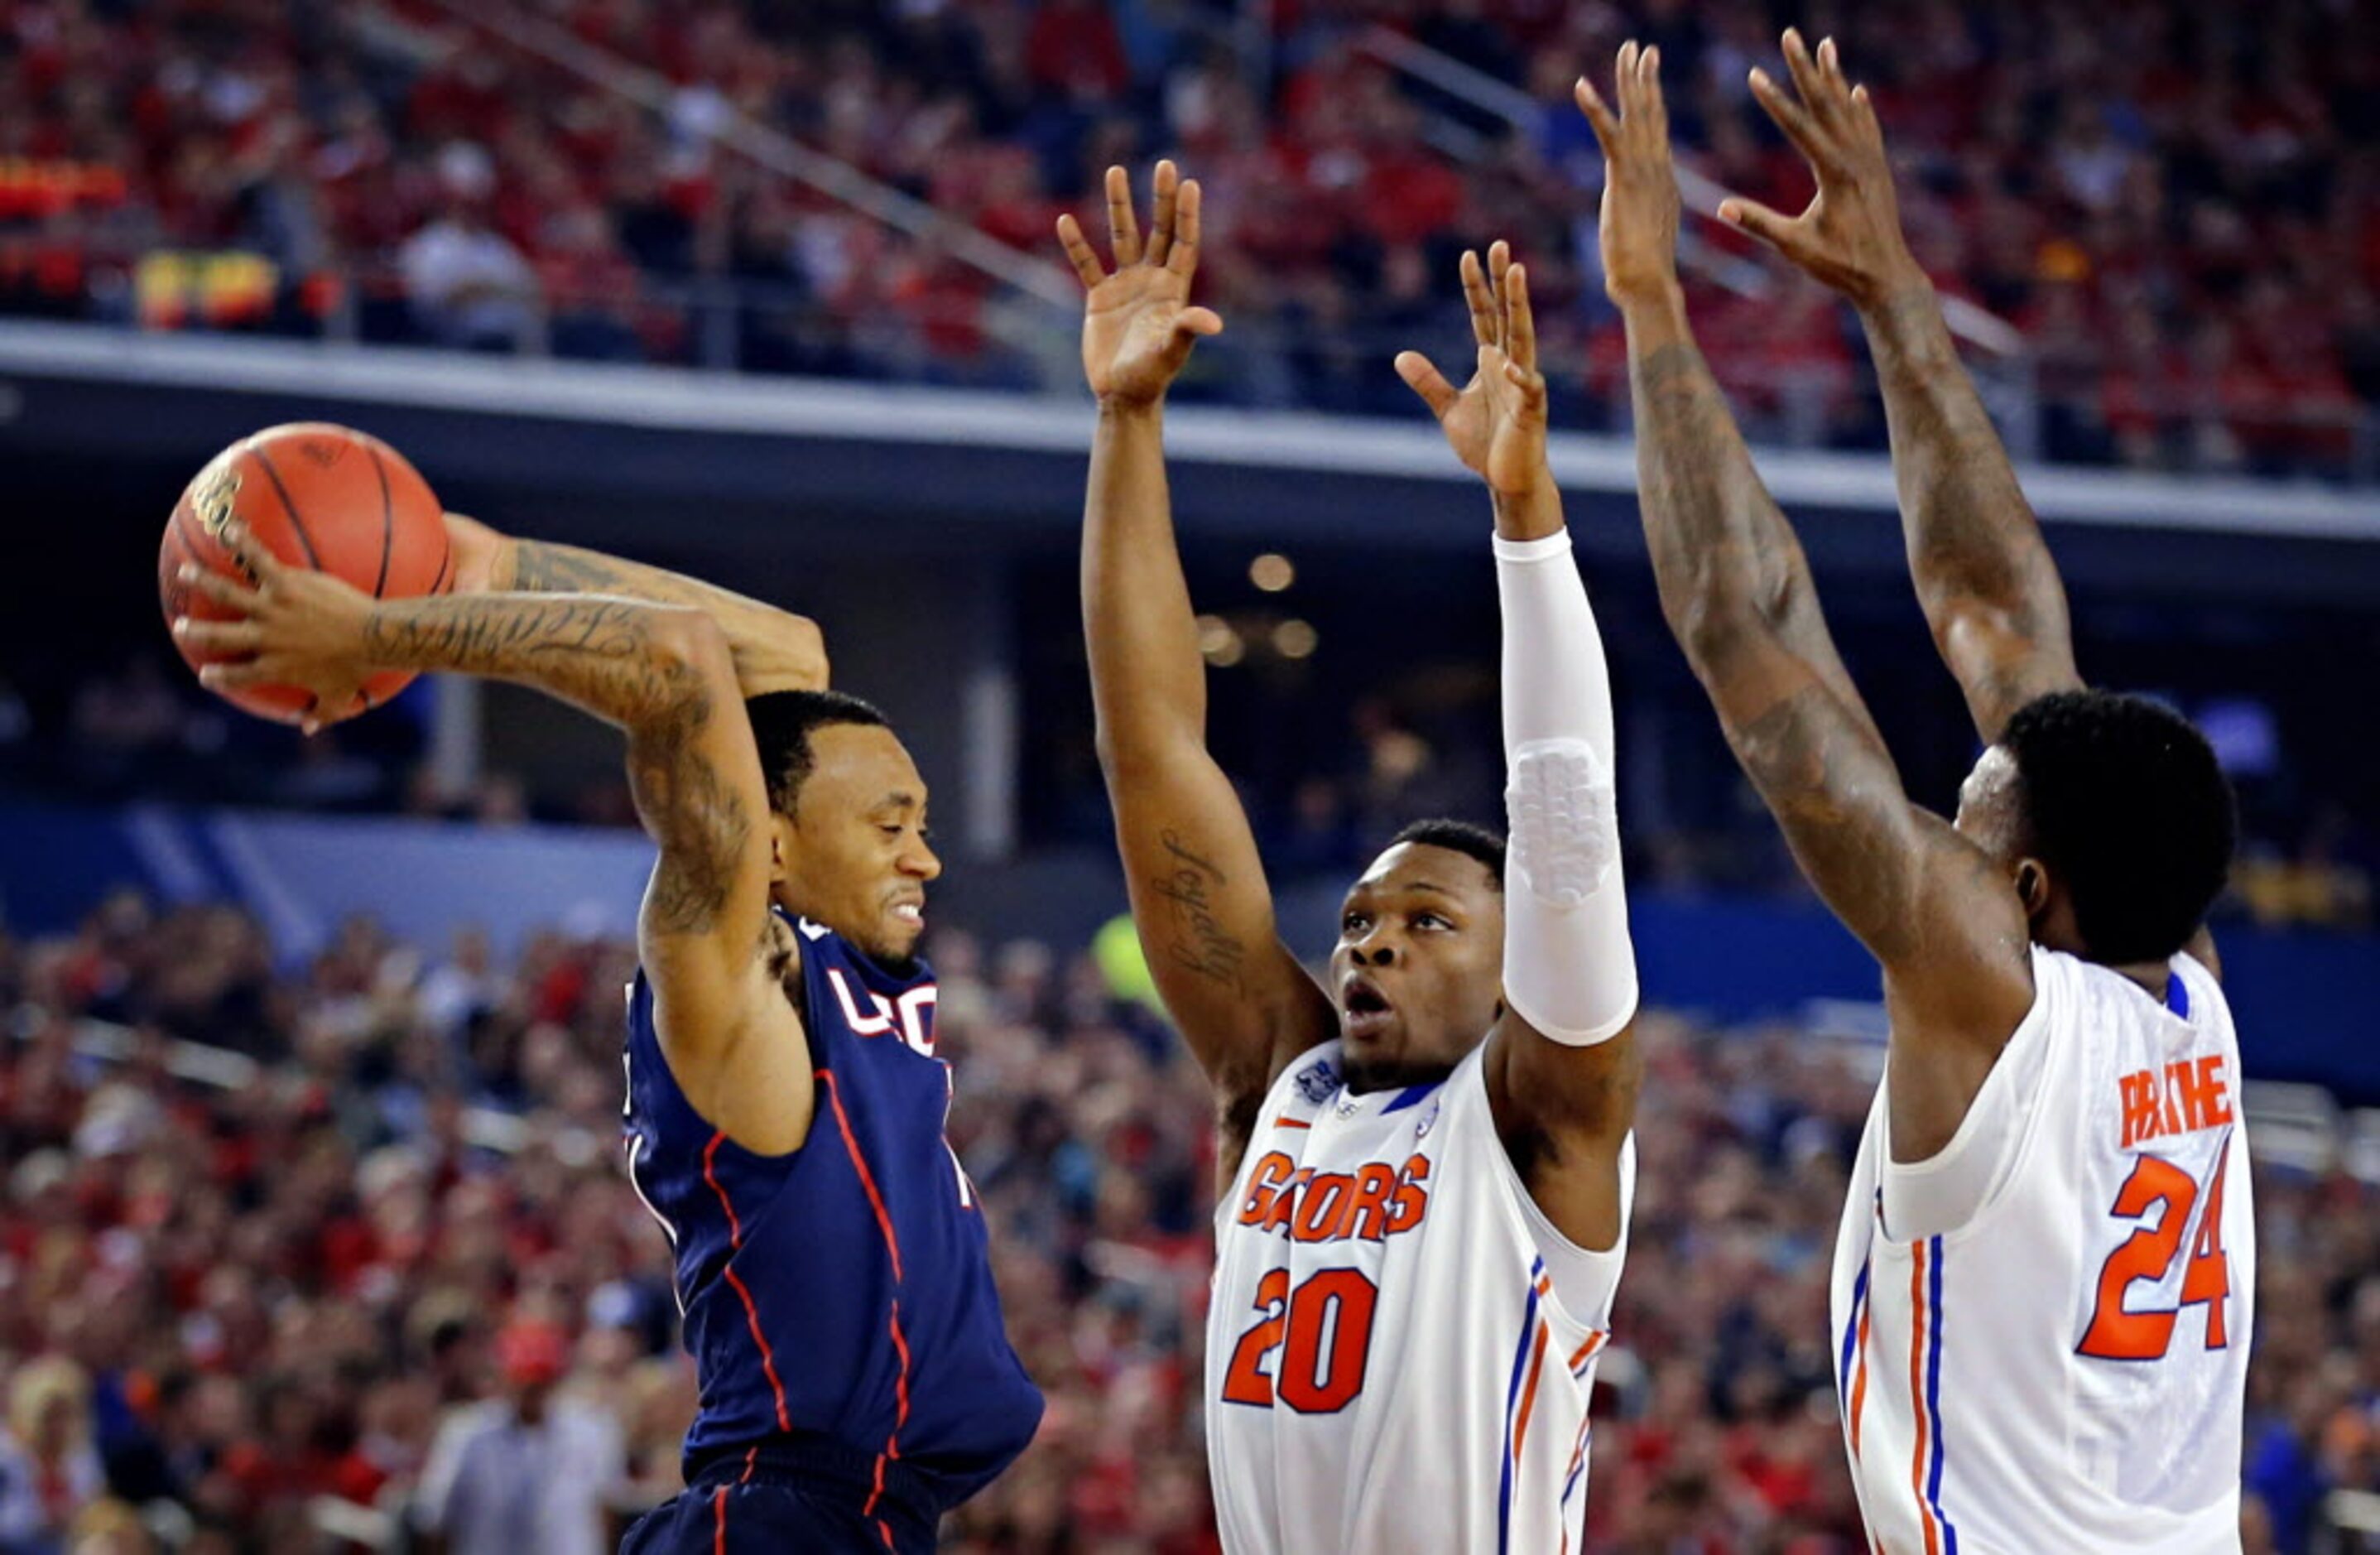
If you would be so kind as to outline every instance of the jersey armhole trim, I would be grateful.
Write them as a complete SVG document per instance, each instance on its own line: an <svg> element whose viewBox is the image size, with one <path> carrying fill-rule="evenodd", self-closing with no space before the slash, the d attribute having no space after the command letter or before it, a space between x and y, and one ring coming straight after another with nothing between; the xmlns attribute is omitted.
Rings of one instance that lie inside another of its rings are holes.
<svg viewBox="0 0 2380 1555"><path fill-rule="evenodd" d="M772 1153L755 1150L736 1140L695 1104L677 1076L660 1030L657 994L644 967L640 965L630 986L630 1019L634 1023L638 996L644 1001L645 1024L650 1037L651 1046L671 1100L706 1131L717 1136L722 1148L761 1169L789 1169L800 1159L815 1136L816 1109L822 1087L815 1075L828 1067L813 1047L812 1055L813 1128L806 1132L802 1142L790 1150ZM803 1020L805 1041L808 1039L807 1019ZM798 1019L806 1013L795 1011Z"/></svg>
<svg viewBox="0 0 2380 1555"><path fill-rule="evenodd" d="M1584 1331L1608 1331L1611 1306L1624 1266L1633 1215L1634 1149L1633 1128L1623 1138L1615 1159L1620 1201L1619 1232L1612 1247L1599 1250L1582 1247L1564 1235L1536 1201L1494 1128L1492 1109L1488 1104L1484 1064L1476 1060L1486 1044L1473 1054L1471 1081L1488 1152L1492 1154L1499 1183L1551 1278L1550 1304L1572 1326ZM1565 1278L1572 1289L1592 1282L1602 1285L1601 1297L1594 1316L1583 1316L1565 1294Z"/></svg>
<svg viewBox="0 0 2380 1555"><path fill-rule="evenodd" d="M1899 1162L1891 1155L1888 1055L1887 1063L1886 1097L1879 1119L1884 1132L1877 1186L1881 1196L1893 1177L1925 1183L1963 1165L1985 1125L1986 1106L2017 1084L2014 1069L2030 1057L2046 1064L2046 1055L2033 1055L2026 1047L2047 1040L2048 1000L2043 961L2037 954L2033 964L2034 1002L2003 1045L1951 1139L1931 1156L1916 1162ZM2025 1106L2016 1109L2015 1125L1982 1196L1949 1225L1930 1228L1919 1236L1902 1236L1879 1210L1877 1234L1899 1248L1936 1237L1958 1239L1981 1221L2003 1197L2031 1144L2039 1108Z"/></svg>

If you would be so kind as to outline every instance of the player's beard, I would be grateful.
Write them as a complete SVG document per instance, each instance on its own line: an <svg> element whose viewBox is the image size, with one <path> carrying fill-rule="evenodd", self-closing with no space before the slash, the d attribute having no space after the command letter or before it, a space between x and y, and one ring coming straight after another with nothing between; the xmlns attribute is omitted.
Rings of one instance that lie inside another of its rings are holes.
<svg viewBox="0 0 2380 1555"><path fill-rule="evenodd" d="M879 969L893 977L904 978L915 976L920 968L919 948L923 938L922 931L905 948L896 949L880 943L851 941Z"/></svg>

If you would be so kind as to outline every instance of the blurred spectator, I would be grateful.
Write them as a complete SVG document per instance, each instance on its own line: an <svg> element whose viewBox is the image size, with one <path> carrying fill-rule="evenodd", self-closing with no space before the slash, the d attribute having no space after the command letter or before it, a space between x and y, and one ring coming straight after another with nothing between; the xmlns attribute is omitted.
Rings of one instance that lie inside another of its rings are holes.
<svg viewBox="0 0 2380 1555"><path fill-rule="evenodd" d="M1264 36L1217 0L1040 0L685 8L557 0L542 13L621 70L650 72L659 112L413 3L302 28L244 17L234 49L214 5L171 0L146 7L38 8L1 66L0 310L224 328L359 329L478 348L520 349L548 298L555 353L1011 385L1040 375L986 325L993 286L943 237L901 232L724 150L745 128L779 132L1001 244L1041 251L1053 207L1096 208L1100 169L1179 149L1210 194L1206 285L1234 328L1202 352L1185 396L1410 415L1392 376L1356 368L1462 333L1412 309L1415 263L1438 296L1455 249L1495 234L1513 239L1539 283L1541 343L1564 413L1609 426L1625 397L1597 364L1616 352L1616 322L1596 294L1591 222L1599 163L1567 87L1633 33L1661 42L1686 164L1770 203L1797 203L1807 176L1743 88L1749 67L1779 67L1772 9L1749 0L1572 8L1519 0L1276 6ZM2373 292L2380 285L2374 14L2315 0L2199 8L2156 0L2070 16L2039 0L1963 0L1834 17L1848 66L1872 85L1900 164L1900 200L1919 256L1947 288L2015 322L2032 348L2007 376L2039 393L2039 443L2055 457L2372 475ZM1764 438L1870 446L1880 431L1864 365L1838 314L1729 231L1691 228L1688 281L1698 314L1745 313L1748 328L1706 331L1714 363ZM1462 92L1380 64L1367 28L1386 28L1517 97ZM391 273L404 285L412 318L385 318Z"/></svg>
<svg viewBox="0 0 2380 1555"><path fill-rule="evenodd" d="M102 1006L134 1021L241 974L255 930L219 907L159 914L120 896L71 941L0 944L7 1023L33 1038L1 1047L0 1355L16 1360L0 1512L42 1531L1 1551L141 1548L112 1501L177 1504L200 1530L186 1555L313 1546L306 1509L317 1495L400 1509L457 1552L605 1549L604 1515L650 1506L678 1488L678 1442L694 1407L692 1370L676 1350L664 1239L617 1167L618 988L630 948L547 936L511 965L471 973L489 1061L479 1070L411 1067L411 1036L434 1029L421 956L358 922L313 966L273 982L256 1010L260 1044L305 1053L233 1091L175 1080L153 1039L115 1067L77 1052L71 1022ZM950 1127L994 1224L995 1268L1019 1349L1051 1400L1042 1435L1012 1472L950 1520L945 1548L973 1555L1090 1549L1149 1555L1213 1555L1199 1403L1214 1167L1209 1092L1169 1033L1088 958L1023 942L989 948L945 928L930 948L942 977L941 1039L959 1087ZM1791 1030L1716 1033L1648 1011L1636 1223L1597 1400L1586 1552L1833 1555L1860 1548L1835 1413L1826 1318L1829 1258L1848 1157L1871 1095L1874 1053ZM2313 1555L2332 1489L2380 1489L2380 1188L2338 1171L2313 1175L2259 1161L2260 1326L2251 1388L2243 1549Z"/></svg>
<svg viewBox="0 0 2380 1555"><path fill-rule="evenodd" d="M50 1355L18 1367L9 1385L6 1436L0 1442L0 1548L12 1555L55 1555L67 1549L77 1519L104 1493L103 1469L91 1436L90 1379L82 1367L63 1355Z"/></svg>
<svg viewBox="0 0 2380 1555"><path fill-rule="evenodd" d="M527 345L537 323L541 298L536 273L517 247L490 225L485 206L495 176L486 152L475 145L456 141L442 153L439 174L444 193L439 214L404 241L396 259L417 323L430 338L443 345L475 350L519 350Z"/></svg>
<svg viewBox="0 0 2380 1555"><path fill-rule="evenodd" d="M617 1543L608 1512L625 1469L620 1423L609 1411L580 1398L555 1395L570 1363L571 1335L548 1320L516 1318L495 1335L495 1355L504 1391L495 1398L457 1407L442 1423L423 1471L415 1516L430 1555L601 1555Z"/></svg>

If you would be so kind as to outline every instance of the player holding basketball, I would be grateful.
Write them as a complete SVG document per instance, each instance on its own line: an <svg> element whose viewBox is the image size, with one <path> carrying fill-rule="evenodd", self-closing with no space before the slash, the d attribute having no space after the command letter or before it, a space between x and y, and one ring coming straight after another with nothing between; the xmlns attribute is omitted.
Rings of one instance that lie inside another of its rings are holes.
<svg viewBox="0 0 2380 1555"><path fill-rule="evenodd" d="M1204 665L1170 519L1161 437L1162 396L1196 342L1222 322L1187 301L1199 237L1199 189L1159 164L1153 225L1144 249L1122 169L1109 172L1110 274L1069 216L1060 234L1087 289L1084 365L1100 404L1087 507L1082 581L1100 748L1140 940L1167 1006L1214 1086L1222 1177L1217 1272L1208 1333L1207 1434L1221 1537L1234 1555L1550 1553L1576 1544L1582 1525L1588 1393L1622 1261L1633 1181L1636 981L1619 867L1609 697L1602 650L1545 461L1546 405L1523 269L1497 249L1463 266L1478 345L1477 373L1460 393L1411 352L1398 369L1436 412L1456 454L1490 486L1505 635L1503 699L1512 844L1455 821L1410 826L1349 891L1326 990L1282 944L1247 818L1204 743Z"/></svg>
<svg viewBox="0 0 2380 1555"><path fill-rule="evenodd" d="M2225 880L2234 831L2230 794L2207 743L2183 720L2146 701L2083 688L2074 665L2063 590L2031 511L1946 334L1932 290L1902 245L1881 137L1865 92L1846 82L1830 43L1815 56L1786 34L1799 102L1756 74L1757 95L1818 171L1818 195L1797 220L1734 200L1727 213L1858 304L1883 377L1912 565L1928 620L1988 746L1964 787L1955 825L1912 805L1826 629L1802 551L1759 480L1689 329L1673 261L1679 206L1655 51L1622 50L1614 104L1577 89L1609 162L1600 232L1609 292L1627 324L1644 520L1665 611L1742 762L1823 899L1881 961L1891 1036L1887 1068L1860 1149L1835 1263L1833 1303L1847 1448L1876 1547L1890 1552L2236 1552L2242 1405L2256 1269L2236 1040L2202 920Z"/></svg>
<svg viewBox="0 0 2380 1555"><path fill-rule="evenodd" d="M932 1550L939 1514L992 1478L1031 1440L1042 1404L1005 1339L975 1194L942 1136L951 1089L946 1063L933 1056L935 983L916 954L926 886L941 870L925 835L927 791L906 752L877 711L854 699L800 687L746 697L737 676L824 676L798 631L699 594L705 610L599 593L498 591L378 601L329 575L282 565L233 520L222 532L255 586L189 569L185 581L243 618L176 625L193 647L252 657L201 672L211 686L290 683L341 709L366 675L383 669L441 670L505 679L546 692L625 730L629 784L660 855L638 919L641 969L629 993L627 1140L631 1181L666 1230L702 1401L685 1446L688 1489L637 1524L628 1551ZM595 583L669 591L705 588L589 553L522 549L478 535L485 569L464 583Z"/></svg>

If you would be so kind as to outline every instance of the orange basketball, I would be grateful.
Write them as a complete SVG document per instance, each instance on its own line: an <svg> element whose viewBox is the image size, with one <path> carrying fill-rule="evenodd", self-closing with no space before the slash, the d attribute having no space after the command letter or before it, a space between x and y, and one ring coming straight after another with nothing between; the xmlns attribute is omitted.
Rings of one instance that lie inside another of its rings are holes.
<svg viewBox="0 0 2380 1555"><path fill-rule="evenodd" d="M178 571L188 562L243 582L243 573L217 536L226 518L236 515L256 540L285 564L325 571L380 599L443 593L451 585L452 559L441 504L424 480L403 456L375 437L331 423L295 423L268 428L228 447L210 461L184 491L165 528L158 565L161 601L167 623L185 613L198 620L227 619L236 614L181 583ZM295 723L308 711L310 696L298 687L268 685L224 690L225 699L261 717ZM364 685L367 705L379 706L411 682L415 672L393 671L374 675ZM194 650L176 641L191 668L231 656Z"/></svg>

